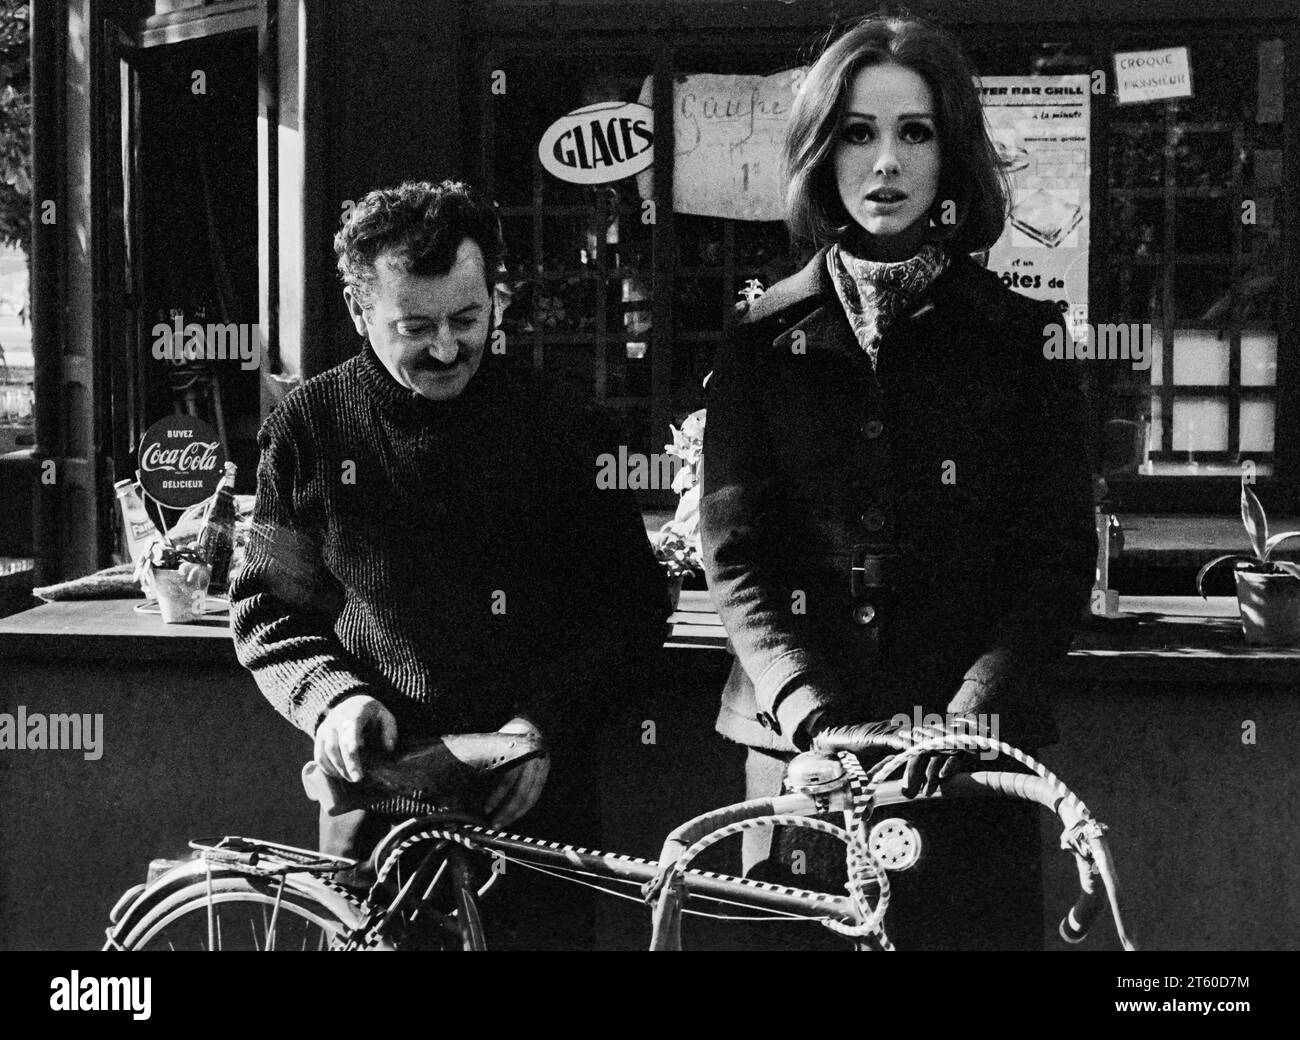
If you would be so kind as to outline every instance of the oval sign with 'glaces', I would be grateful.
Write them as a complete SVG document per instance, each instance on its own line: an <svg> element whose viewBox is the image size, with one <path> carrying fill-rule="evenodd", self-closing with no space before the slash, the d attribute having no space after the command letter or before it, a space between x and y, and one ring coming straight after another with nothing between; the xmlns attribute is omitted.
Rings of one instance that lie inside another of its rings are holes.
<svg viewBox="0 0 1300 1040"><path fill-rule="evenodd" d="M539 158L544 168L559 179L578 184L598 184L629 177L646 169L653 162L653 113L649 107L638 103L610 101L584 107L560 117L543 134L538 147Z"/></svg>

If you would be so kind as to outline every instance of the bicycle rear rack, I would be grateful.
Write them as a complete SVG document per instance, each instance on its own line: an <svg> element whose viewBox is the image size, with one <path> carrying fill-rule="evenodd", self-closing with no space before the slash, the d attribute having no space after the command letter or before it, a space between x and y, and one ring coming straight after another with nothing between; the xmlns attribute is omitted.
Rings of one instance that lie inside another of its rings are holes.
<svg viewBox="0 0 1300 1040"><path fill-rule="evenodd" d="M209 863L264 876L279 876L292 873L317 874L324 875L354 868L359 864L357 860L262 840L233 836L226 836L219 839L205 838L191 840L188 844L195 852L195 857Z"/></svg>

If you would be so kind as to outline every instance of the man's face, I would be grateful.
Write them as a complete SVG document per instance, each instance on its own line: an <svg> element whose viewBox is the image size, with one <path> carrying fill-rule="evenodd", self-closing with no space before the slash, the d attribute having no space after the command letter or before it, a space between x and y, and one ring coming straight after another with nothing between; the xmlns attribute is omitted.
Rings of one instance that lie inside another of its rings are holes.
<svg viewBox="0 0 1300 1040"><path fill-rule="evenodd" d="M381 253L376 261L372 294L365 306L349 286L343 291L358 333L367 338L381 362L398 383L432 401L446 401L459 396L479 367L492 324L492 304L486 284L483 255L477 244L467 237L461 244L450 272L442 276L419 276L407 272L404 262L389 252Z"/></svg>

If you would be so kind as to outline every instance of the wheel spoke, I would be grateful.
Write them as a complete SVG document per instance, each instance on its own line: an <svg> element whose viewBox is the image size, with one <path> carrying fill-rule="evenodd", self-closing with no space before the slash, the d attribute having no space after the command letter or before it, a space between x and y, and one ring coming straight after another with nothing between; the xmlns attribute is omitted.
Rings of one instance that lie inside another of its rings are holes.
<svg viewBox="0 0 1300 1040"><path fill-rule="evenodd" d="M282 881L275 891L220 876L196 879L190 894L160 904L137 924L126 948L170 950L186 949L217 950L226 949L327 951L334 940L356 927L356 920L339 918L334 910L308 892ZM248 939L243 938L246 923Z"/></svg>
<svg viewBox="0 0 1300 1040"><path fill-rule="evenodd" d="M279 886L277 890L274 908L272 912L270 925L267 934L266 951L273 951L275 946L275 927L283 896L286 880L284 876L281 876Z"/></svg>

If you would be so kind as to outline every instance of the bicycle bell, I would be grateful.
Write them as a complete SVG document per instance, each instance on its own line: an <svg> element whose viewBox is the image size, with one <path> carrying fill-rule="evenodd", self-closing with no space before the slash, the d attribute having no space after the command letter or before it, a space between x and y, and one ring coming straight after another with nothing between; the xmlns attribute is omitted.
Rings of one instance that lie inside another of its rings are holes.
<svg viewBox="0 0 1300 1040"><path fill-rule="evenodd" d="M822 794L842 788L847 781L844 767L834 752L808 751L796 756L789 764L784 783L789 791L805 794Z"/></svg>

